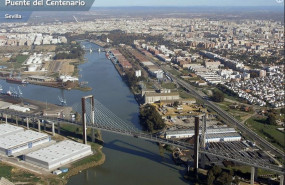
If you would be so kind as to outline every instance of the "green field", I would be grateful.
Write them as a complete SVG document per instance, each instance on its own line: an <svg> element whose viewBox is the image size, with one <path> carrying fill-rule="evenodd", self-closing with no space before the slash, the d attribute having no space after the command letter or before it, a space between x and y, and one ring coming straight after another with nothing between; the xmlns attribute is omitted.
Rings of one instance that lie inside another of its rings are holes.
<svg viewBox="0 0 285 185"><path fill-rule="evenodd" d="M19 56L15 56L17 57L15 58L17 63L20 63L21 64L26 61L29 57L29 55L17 55Z"/></svg>
<svg viewBox="0 0 285 185"><path fill-rule="evenodd" d="M29 55L17 55L16 57L12 57L9 61L9 63L7 63L7 67L13 67L15 69L20 68L25 61L29 58Z"/></svg>
<svg viewBox="0 0 285 185"><path fill-rule="evenodd" d="M276 129L280 127L281 126L268 125L266 122L266 117L259 116L256 116L252 117L246 121L246 124L259 135L263 137L277 147L281 148L280 149L284 150L285 146L285 133L278 130Z"/></svg>
<svg viewBox="0 0 285 185"><path fill-rule="evenodd" d="M164 88L169 89L176 89L176 85L173 83L162 83L162 85L160 85Z"/></svg>
<svg viewBox="0 0 285 185"><path fill-rule="evenodd" d="M218 103L217 104L224 110L228 112L232 115L238 120L241 121L245 120L249 116L253 114L253 112L246 112L235 109L231 109L229 106L233 104L233 103L225 101L224 102Z"/></svg>
<svg viewBox="0 0 285 185"><path fill-rule="evenodd" d="M233 101L234 101L247 104L246 100L237 96L229 95L226 93L222 92L219 88L211 86L206 86L205 88L204 86L202 91L209 96L207 92L205 91L210 91L215 92L213 91L218 91L224 94L224 97Z"/></svg>
<svg viewBox="0 0 285 185"><path fill-rule="evenodd" d="M2 164L0 164L0 177L4 177L8 179L12 176L11 175L12 168L13 167Z"/></svg>
<svg viewBox="0 0 285 185"><path fill-rule="evenodd" d="M179 76L181 74L176 70L172 69L168 71L170 72L170 73L176 76Z"/></svg>
<svg viewBox="0 0 285 185"><path fill-rule="evenodd" d="M190 94L181 89L179 89L179 94L182 99L189 99L193 98L194 99Z"/></svg>
<svg viewBox="0 0 285 185"><path fill-rule="evenodd" d="M43 183L41 178L34 175L30 173L26 172L23 171L15 168L11 166L1 163L0 164L0 177L3 177L11 181L12 182L16 182L24 184L26 183L31 184L36 184L40 183L41 184Z"/></svg>

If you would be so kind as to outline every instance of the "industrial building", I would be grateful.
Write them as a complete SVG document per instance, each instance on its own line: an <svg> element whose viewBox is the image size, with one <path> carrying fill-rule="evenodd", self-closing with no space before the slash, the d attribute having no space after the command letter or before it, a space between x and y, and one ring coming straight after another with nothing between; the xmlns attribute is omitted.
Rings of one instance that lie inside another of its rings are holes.
<svg viewBox="0 0 285 185"><path fill-rule="evenodd" d="M221 141L223 138L227 138L223 140L227 140L230 141L232 136L233 137L236 138L238 134L234 128L211 128L206 130L206 139L208 139L210 143L211 141L214 142L217 140ZM168 139L174 139L174 138L178 139L189 138L193 136L194 136L195 133L194 130L180 130L178 131L167 131L165 134L165 138ZM199 130L199 134L201 134L201 130ZM234 140L236 140L235 138Z"/></svg>
<svg viewBox="0 0 285 185"><path fill-rule="evenodd" d="M15 128L14 133L11 130L10 134L0 138L0 154L11 156L24 150L29 149L35 146L46 143L51 141L51 137L46 134L36 132L31 130L21 131L15 132L19 129Z"/></svg>
<svg viewBox="0 0 285 185"><path fill-rule="evenodd" d="M42 76L32 75L34 76L30 76L29 75L28 80L36 82L51 82L55 81L55 79L51 77Z"/></svg>
<svg viewBox="0 0 285 185"><path fill-rule="evenodd" d="M180 98L180 96L178 92L172 92L169 90L161 90L159 93L155 92L144 92L144 98L145 104L149 103L153 103L161 101L172 100L179 100Z"/></svg>
<svg viewBox="0 0 285 185"><path fill-rule="evenodd" d="M27 162L49 170L53 170L59 167L70 163L87 156L92 154L91 146L75 142L69 140L65 140L53 145L39 150L28 154L24 156L24 160Z"/></svg>
<svg viewBox="0 0 285 185"><path fill-rule="evenodd" d="M206 141L207 143L218 142L224 142L222 141L226 142L241 141L241 135L236 132L231 132L229 133L210 134L207 134L206 137Z"/></svg>
<svg viewBox="0 0 285 185"><path fill-rule="evenodd" d="M8 124L0 124L0 138L10 135L20 132L23 132L24 130L24 128L19 127Z"/></svg>

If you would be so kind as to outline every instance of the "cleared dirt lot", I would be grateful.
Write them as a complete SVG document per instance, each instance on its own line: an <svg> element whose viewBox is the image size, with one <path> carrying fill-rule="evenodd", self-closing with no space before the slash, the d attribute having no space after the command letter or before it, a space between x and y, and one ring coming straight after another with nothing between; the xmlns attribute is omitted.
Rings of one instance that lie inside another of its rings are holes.
<svg viewBox="0 0 285 185"><path fill-rule="evenodd" d="M77 60L73 60L73 59L71 60L58 60L47 62L45 63L44 68L50 72L54 72L67 75L72 75L74 71L74 65L71 64L78 61Z"/></svg>
<svg viewBox="0 0 285 185"><path fill-rule="evenodd" d="M43 51L47 52L51 52L55 51L56 47L56 45L41 45L39 46L35 46L34 51L39 52L43 52Z"/></svg>

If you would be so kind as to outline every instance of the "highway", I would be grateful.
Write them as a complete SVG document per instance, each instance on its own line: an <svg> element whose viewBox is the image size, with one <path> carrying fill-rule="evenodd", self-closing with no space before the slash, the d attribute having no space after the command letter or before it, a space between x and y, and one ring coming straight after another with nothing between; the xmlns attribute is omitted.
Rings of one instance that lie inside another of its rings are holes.
<svg viewBox="0 0 285 185"><path fill-rule="evenodd" d="M168 75L181 86L191 93L194 97L204 103L204 105L216 112L216 113L228 123L234 126L238 129L244 134L248 136L260 146L266 150L271 152L271 153L281 157L285 159L285 155L283 151L277 148L263 138L259 136L253 131L249 128L240 122L238 121L231 115L209 100L209 97L202 92L198 91L192 86L188 83L181 79L175 76L168 72L169 71L165 68L166 67L161 65L161 70L162 68L167 75Z"/></svg>

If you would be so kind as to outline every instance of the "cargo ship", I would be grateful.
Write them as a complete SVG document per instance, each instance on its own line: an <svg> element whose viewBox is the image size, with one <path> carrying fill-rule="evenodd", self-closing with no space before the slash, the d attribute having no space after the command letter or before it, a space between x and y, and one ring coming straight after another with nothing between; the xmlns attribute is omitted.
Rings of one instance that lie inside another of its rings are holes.
<svg viewBox="0 0 285 185"><path fill-rule="evenodd" d="M10 78L6 78L6 82L10 83L19 84L28 84L28 82L27 81L20 78L16 78L8 77Z"/></svg>

